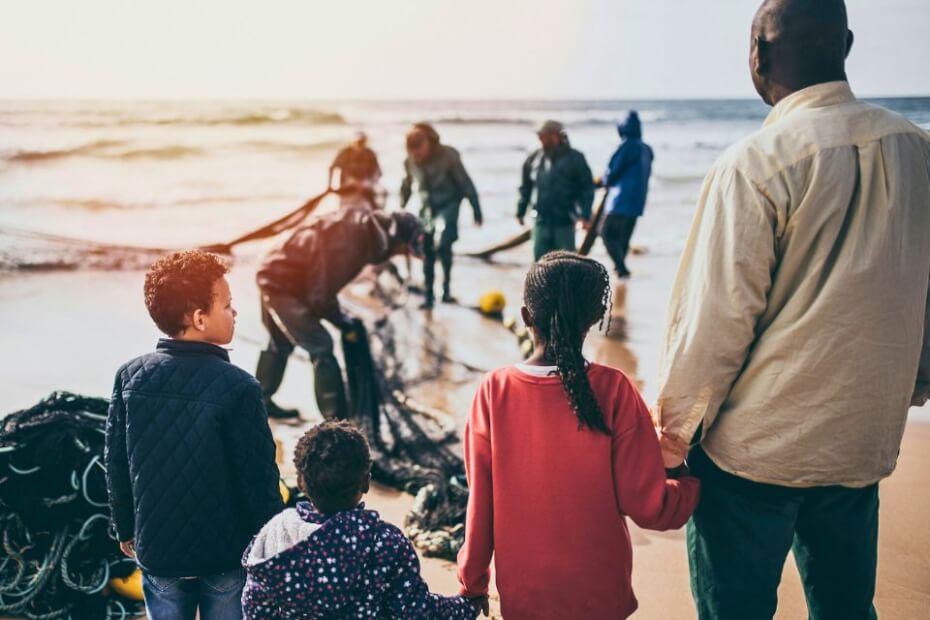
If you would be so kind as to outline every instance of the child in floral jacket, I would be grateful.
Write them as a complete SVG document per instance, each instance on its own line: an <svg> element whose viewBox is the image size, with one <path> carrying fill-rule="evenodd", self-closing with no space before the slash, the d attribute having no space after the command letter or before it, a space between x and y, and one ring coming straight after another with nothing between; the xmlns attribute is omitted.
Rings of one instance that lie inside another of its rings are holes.
<svg viewBox="0 0 930 620"><path fill-rule="evenodd" d="M369 488L371 461L366 438L351 423L344 422L325 422L308 431L299 441L295 455L299 486L313 503L303 502L280 513L265 525L244 554L243 562L248 574L242 601L245 618L255 620L302 619L383 618L435 620L473 620L487 601L482 598L470 600L460 597L444 597L431 593L419 573L419 561L411 544L398 528L381 520L377 512L366 509L360 501Z"/></svg>

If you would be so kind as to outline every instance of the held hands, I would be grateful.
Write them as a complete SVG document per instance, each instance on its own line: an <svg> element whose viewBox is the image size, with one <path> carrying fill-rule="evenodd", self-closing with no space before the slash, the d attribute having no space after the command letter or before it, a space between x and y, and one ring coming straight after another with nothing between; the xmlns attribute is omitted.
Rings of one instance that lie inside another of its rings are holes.
<svg viewBox="0 0 930 620"><path fill-rule="evenodd" d="M661 428L656 428L662 454L663 464L666 469L676 469L682 465L689 449L689 444L676 436L667 433Z"/></svg>
<svg viewBox="0 0 930 620"><path fill-rule="evenodd" d="M482 596L467 598L466 599L475 609L480 615L489 616L490 611L489 604L489 599L487 595Z"/></svg>
<svg viewBox="0 0 930 620"><path fill-rule="evenodd" d="M135 559L136 557L135 546L134 539L126 541L121 541L119 544L121 550L128 558Z"/></svg>

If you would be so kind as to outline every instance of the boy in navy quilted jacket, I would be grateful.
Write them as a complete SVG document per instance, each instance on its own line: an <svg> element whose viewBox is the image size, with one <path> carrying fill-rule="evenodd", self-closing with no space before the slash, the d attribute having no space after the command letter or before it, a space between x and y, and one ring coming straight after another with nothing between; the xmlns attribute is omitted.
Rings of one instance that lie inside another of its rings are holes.
<svg viewBox="0 0 930 620"><path fill-rule="evenodd" d="M284 510L263 527L242 558L248 574L243 597L243 611L248 620L331 620L355 618L411 620L473 620L487 604L486 598L468 600L459 596L445 597L431 593L419 573L419 561L411 544L398 528L381 520L377 512L366 509L361 500L369 488L371 465L369 447L365 436L349 422L324 422L309 431L299 440L295 453L298 484L313 503L299 502L296 508Z"/></svg>
<svg viewBox="0 0 930 620"><path fill-rule="evenodd" d="M145 302L153 321L168 337L159 341L155 351L125 363L117 372L108 416L105 458L112 521L124 553L136 559L143 572L143 591L149 620L194 620L199 608L201 620L237 620L242 617L241 594L245 576L239 561L243 550L266 521L283 508L273 442L259 384L252 376L230 363L226 346L233 337L236 313L225 276L228 268L217 256L199 251L173 253L156 261L145 277Z"/></svg>

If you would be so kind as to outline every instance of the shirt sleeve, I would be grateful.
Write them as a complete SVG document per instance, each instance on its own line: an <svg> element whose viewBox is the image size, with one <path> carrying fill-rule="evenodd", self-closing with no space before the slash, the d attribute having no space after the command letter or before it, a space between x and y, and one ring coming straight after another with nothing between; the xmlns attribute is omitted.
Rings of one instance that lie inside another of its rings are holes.
<svg viewBox="0 0 930 620"><path fill-rule="evenodd" d="M490 580L490 564L494 548L493 525L493 500L491 468L492 464L488 411L487 384L483 382L475 396L463 438L466 472L469 488L464 545L458 553L458 577L462 586L461 593L468 596L479 596L487 594Z"/></svg>
<svg viewBox="0 0 930 620"><path fill-rule="evenodd" d="M712 424L733 383L743 367L756 336L757 321L765 310L776 261L776 234L778 219L775 207L762 189L732 166L711 171L703 186L691 232L681 259L670 302L660 365L658 408L659 423L671 434L690 441L702 423L705 432Z"/></svg>
<svg viewBox="0 0 930 620"><path fill-rule="evenodd" d="M400 208L405 208L412 194L412 177L408 161L404 162L405 175L402 181L400 191Z"/></svg>
<svg viewBox="0 0 930 620"><path fill-rule="evenodd" d="M533 152L525 161L522 168L521 179L521 184L519 188L519 198L517 212L517 217L521 218L525 216L528 209L533 190L534 183L532 177L532 168L534 160L537 154Z"/></svg>
<svg viewBox="0 0 930 620"><path fill-rule="evenodd" d="M126 412L122 394L122 384L119 371L115 379L107 416L104 461L106 468L106 477L111 519L120 542L125 542L134 539L134 504L128 459L128 450L126 440Z"/></svg>
<svg viewBox="0 0 930 620"><path fill-rule="evenodd" d="M930 398L930 288L928 288L928 297L925 309L925 318L921 354L915 388L912 398L911 406L923 406Z"/></svg>
<svg viewBox="0 0 930 620"><path fill-rule="evenodd" d="M630 395L621 402L633 404L635 421L632 426L624 429L612 438L613 471L616 499L620 511L628 516L640 527L653 530L664 530L681 528L687 521L698 504L700 485L699 479L686 475L674 480L668 479L664 467L657 435L647 407L638 393L630 387Z"/></svg>
<svg viewBox="0 0 930 620"><path fill-rule="evenodd" d="M461 596L445 597L431 592L420 574L420 562L411 544L400 532L390 535L391 543L396 545L398 558L395 575L385 595L385 605L389 612L389 617L397 619L417 618L424 620L473 620L478 615L475 607Z"/></svg>
<svg viewBox="0 0 930 620"><path fill-rule="evenodd" d="M577 201L581 217L586 220L590 220L592 216L592 208L595 189L592 172L584 156L578 152L576 175L577 174L576 182L578 190Z"/></svg>
<svg viewBox="0 0 930 620"><path fill-rule="evenodd" d="M476 188L463 163L460 156L456 153L453 161L452 170L452 174L464 195L472 207L474 220L479 223L482 221L482 214L478 194Z"/></svg>
<svg viewBox="0 0 930 620"><path fill-rule="evenodd" d="M259 384L254 381L247 381L240 392L238 409L231 411L224 423L224 442L227 460L231 469L230 475L246 523L250 525L253 534L257 533L265 523L285 508L280 492L280 475L275 459L276 448L271 434Z"/></svg>

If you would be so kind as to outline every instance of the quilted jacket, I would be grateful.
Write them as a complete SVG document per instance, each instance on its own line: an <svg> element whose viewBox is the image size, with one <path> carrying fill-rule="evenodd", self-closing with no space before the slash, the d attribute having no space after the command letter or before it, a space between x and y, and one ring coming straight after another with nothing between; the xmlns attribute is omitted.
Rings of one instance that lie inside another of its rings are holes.
<svg viewBox="0 0 930 620"><path fill-rule="evenodd" d="M229 362L227 350L211 344L165 339L159 341L155 352L138 357L117 371L107 422L105 459L112 520L120 541L135 539L137 558L144 572L161 577L197 577L237 569L244 549L266 521L283 509L274 446L257 380Z"/></svg>

